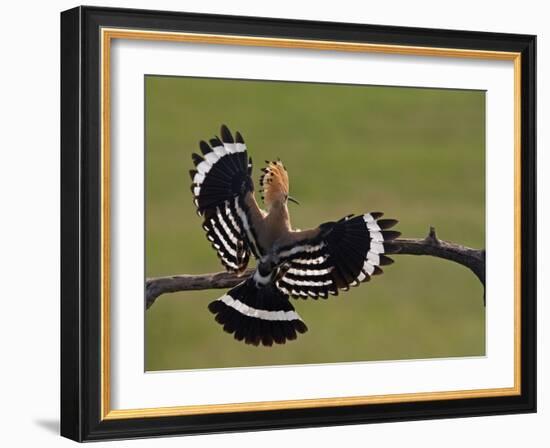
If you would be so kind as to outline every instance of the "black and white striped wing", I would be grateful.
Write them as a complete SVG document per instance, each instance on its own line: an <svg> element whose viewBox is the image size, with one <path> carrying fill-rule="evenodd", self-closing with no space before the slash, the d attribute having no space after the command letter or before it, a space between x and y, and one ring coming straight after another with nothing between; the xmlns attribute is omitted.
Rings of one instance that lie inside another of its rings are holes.
<svg viewBox="0 0 550 448"><path fill-rule="evenodd" d="M203 225L207 238L211 243L222 263L228 271L239 272L244 271L249 261L251 250L255 251L254 237L250 231L250 215L247 204L246 197L253 192L253 182L251 178L252 164L249 158L242 136L237 132L234 139L228 128L224 125L221 129L221 139L216 137L210 140L210 144L203 141L199 142L202 156L194 153L192 157L196 168L190 171L192 182L191 188L198 214L204 218Z"/></svg>
<svg viewBox="0 0 550 448"><path fill-rule="evenodd" d="M369 280L371 276L383 273L381 266L390 264L394 261L384 254L396 252L395 246L386 243L398 237L401 233L390 230L398 221L391 219L381 219L382 213L374 212L355 217L348 216L337 222L330 222L321 225L317 236L305 239L283 248L279 252L279 258L283 263L284 274L276 282L276 286L284 293L296 298L299 297L326 298L330 295L337 295L340 289L345 290Z"/></svg>
<svg viewBox="0 0 550 448"><path fill-rule="evenodd" d="M224 267L229 271L234 272L241 272L246 269L250 256L250 248L246 236L243 231L243 226L236 209L235 201L227 201L215 208L206 210L204 214L203 229L205 230L207 238L211 243Z"/></svg>

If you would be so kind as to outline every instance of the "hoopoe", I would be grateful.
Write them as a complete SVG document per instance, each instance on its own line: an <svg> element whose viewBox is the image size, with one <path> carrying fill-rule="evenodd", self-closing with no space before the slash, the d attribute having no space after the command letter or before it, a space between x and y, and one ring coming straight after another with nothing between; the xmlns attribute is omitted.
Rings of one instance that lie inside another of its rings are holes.
<svg viewBox="0 0 550 448"><path fill-rule="evenodd" d="M369 280L371 276L383 273L380 266L391 264L393 260L384 254L396 252L396 247L385 243L398 237L401 233L390 230L398 221L393 219L381 219L383 213L373 212L357 216L349 215L335 222L326 222L315 228L301 231L292 229L287 201L295 201L289 194L289 181L286 169L281 161L268 161L260 178L260 186L265 209L260 208L255 197L252 176L252 162L241 134L237 132L234 137L226 126L222 124L220 137L200 142L201 155L192 153L195 169L190 171L192 182L191 188L198 214L203 217L203 229L226 270L240 274L244 273L252 253L258 264L253 274L209 305L209 309L226 332L233 334L235 339L249 344L269 346L296 339L298 334L309 330L290 302L289 298L325 298Z"/></svg>

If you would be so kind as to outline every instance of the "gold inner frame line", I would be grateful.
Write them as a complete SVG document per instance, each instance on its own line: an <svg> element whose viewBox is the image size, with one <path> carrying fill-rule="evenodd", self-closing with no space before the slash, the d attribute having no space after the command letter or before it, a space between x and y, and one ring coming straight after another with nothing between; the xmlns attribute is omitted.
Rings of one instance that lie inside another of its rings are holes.
<svg viewBox="0 0 550 448"><path fill-rule="evenodd" d="M101 219L101 370L100 374L101 394L101 419L120 419L271 410L295 409L388 403L508 396L521 394L521 342L520 338L521 272L520 218L521 214L521 53L462 49L312 40L272 38L207 34L149 31L132 29L101 28ZM264 47L376 53L421 56L450 57L514 61L514 69L514 261L514 387L498 388L344 397L202 405L190 405L133 409L111 409L110 330L110 118L110 52L112 39L123 39Z"/></svg>

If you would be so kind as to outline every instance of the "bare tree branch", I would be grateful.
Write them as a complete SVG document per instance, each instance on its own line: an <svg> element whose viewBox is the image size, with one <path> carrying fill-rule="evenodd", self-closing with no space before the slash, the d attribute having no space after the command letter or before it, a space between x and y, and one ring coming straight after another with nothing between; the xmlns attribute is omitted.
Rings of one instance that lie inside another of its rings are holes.
<svg viewBox="0 0 550 448"><path fill-rule="evenodd" d="M485 285L485 249L474 249L464 246L444 241L438 239L434 227L430 227L430 231L427 237L423 239L397 239L392 243L400 247L399 255L428 255L453 261L470 269L478 278L484 287Z"/></svg>
<svg viewBox="0 0 550 448"><path fill-rule="evenodd" d="M436 236L435 230L432 226L428 235L425 239L397 239L390 243L399 247L399 252L393 255L427 255L452 261L462 265L471 270L485 287L485 249L476 249L440 240ZM148 308L155 302L156 298L163 294L184 291L214 289L224 289L233 287L252 274L253 269L249 269L239 276L228 272L224 272L194 275L179 275L146 279L146 307Z"/></svg>
<svg viewBox="0 0 550 448"><path fill-rule="evenodd" d="M164 277L152 278L146 280L146 305L148 309L153 304L157 297L165 293L170 293L182 291L231 288L253 273L254 269L248 269L240 276L233 273L223 272L194 275L177 275Z"/></svg>

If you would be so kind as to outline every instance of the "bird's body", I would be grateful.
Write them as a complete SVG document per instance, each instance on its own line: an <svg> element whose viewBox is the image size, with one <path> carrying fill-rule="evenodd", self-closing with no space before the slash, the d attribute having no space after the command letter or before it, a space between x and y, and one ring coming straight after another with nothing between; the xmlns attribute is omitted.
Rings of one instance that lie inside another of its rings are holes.
<svg viewBox="0 0 550 448"><path fill-rule="evenodd" d="M390 219L380 219L383 214L375 212L353 217L349 215L336 222L327 222L315 228L301 231L292 228L288 209L289 193L288 174L281 161L268 162L260 179L261 190L266 210L262 209L256 201L252 179L252 163L241 135L237 132L234 139L228 128L222 125L221 138L199 143L203 156L192 154L197 169L191 171L192 189L198 214L204 217L203 227L226 270L241 273L247 268L251 253L258 261L253 275L210 304L208 309L216 315L216 321L237 339L254 345L280 343L295 339L298 333L304 333L308 329L289 301L289 297L324 298L368 280L373 275L383 273L379 266L393 262L385 253L392 252L392 246L384 243L397 237L399 232L388 230L398 222Z"/></svg>

